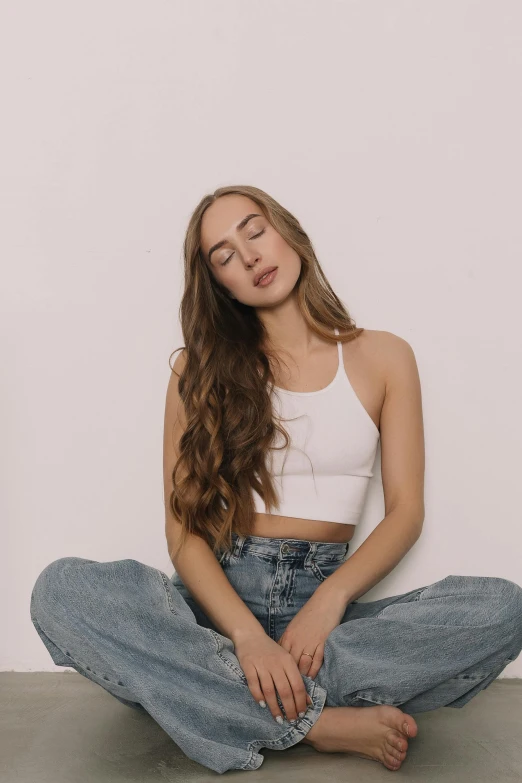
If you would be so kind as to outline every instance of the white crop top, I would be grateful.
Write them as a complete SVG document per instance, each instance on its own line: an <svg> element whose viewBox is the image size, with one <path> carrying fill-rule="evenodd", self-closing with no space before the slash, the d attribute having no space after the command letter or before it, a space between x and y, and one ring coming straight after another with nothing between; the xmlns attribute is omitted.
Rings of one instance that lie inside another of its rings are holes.
<svg viewBox="0 0 522 783"><path fill-rule="evenodd" d="M315 392L296 392L274 387L272 398L275 413L283 418L281 423L291 439L288 449L270 451L267 464L273 477L279 500L277 515L345 524L357 524L362 514L380 436L379 431L354 391L344 368L342 343L337 341L339 362L336 376L328 386ZM252 489L256 512L267 513L265 505L258 493ZM280 446L285 442L277 432L275 445ZM284 420L298 416L293 422Z"/></svg>

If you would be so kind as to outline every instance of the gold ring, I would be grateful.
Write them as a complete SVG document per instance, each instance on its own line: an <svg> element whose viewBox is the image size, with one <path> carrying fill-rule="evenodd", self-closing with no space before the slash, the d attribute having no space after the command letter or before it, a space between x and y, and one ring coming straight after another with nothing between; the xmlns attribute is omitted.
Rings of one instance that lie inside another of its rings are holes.
<svg viewBox="0 0 522 783"><path fill-rule="evenodd" d="M305 652L304 652L301 654L302 656L305 655L309 656L313 658L313 655Z"/></svg>

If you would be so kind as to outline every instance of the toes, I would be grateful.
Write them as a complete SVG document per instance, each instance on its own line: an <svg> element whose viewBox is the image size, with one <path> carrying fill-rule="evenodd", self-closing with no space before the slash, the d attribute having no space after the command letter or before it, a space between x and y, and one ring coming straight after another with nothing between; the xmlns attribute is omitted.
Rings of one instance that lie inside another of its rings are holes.
<svg viewBox="0 0 522 783"><path fill-rule="evenodd" d="M390 753L384 750L384 763L388 768L393 769L398 769L402 763L397 759Z"/></svg>
<svg viewBox="0 0 522 783"><path fill-rule="evenodd" d="M402 717L401 724L399 728L400 731L407 734L407 736L411 737L415 737L417 733L417 726L412 716L404 713ZM408 731L406 731L406 726L402 725L405 723L407 724Z"/></svg>
<svg viewBox="0 0 522 783"><path fill-rule="evenodd" d="M406 739L403 735L398 733L394 731L392 731L387 734L386 739L391 746L399 751L407 751L408 747L408 743Z"/></svg>
<svg viewBox="0 0 522 783"><path fill-rule="evenodd" d="M383 714L384 721L390 725L404 737L414 737L417 733L417 726L415 721L412 716L403 712L399 707L391 707L391 711L387 713L386 718L385 719ZM391 706L383 705L389 708Z"/></svg>
<svg viewBox="0 0 522 783"><path fill-rule="evenodd" d="M402 762L406 754L406 753L398 750L398 749L388 742L385 747L385 751L395 760Z"/></svg>

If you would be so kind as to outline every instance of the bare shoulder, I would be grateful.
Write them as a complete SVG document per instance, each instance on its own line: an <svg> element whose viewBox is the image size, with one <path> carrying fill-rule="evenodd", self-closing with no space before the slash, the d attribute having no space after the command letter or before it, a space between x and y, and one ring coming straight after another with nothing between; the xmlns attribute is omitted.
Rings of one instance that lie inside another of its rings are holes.
<svg viewBox="0 0 522 783"><path fill-rule="evenodd" d="M386 353L390 351L397 351L406 350L411 347L405 339L389 331L365 329L357 339L357 343L361 339L361 345L365 344L369 349L375 353Z"/></svg>
<svg viewBox="0 0 522 783"><path fill-rule="evenodd" d="M403 377L407 374L417 372L416 360L414 352L407 340L389 331L366 329L355 342L360 342L360 350L376 373L380 376L387 389L399 375Z"/></svg>
<svg viewBox="0 0 522 783"><path fill-rule="evenodd" d="M173 364L172 368L176 375L179 376L184 368L186 364L187 358L187 353L186 348L183 348L178 354Z"/></svg>
<svg viewBox="0 0 522 783"><path fill-rule="evenodd" d="M186 354L186 350L184 347L178 354L172 366L167 388L165 414L165 422L172 426L179 424L180 417L184 422L184 411L182 402L179 393L179 378L186 364L187 359Z"/></svg>
<svg viewBox="0 0 522 783"><path fill-rule="evenodd" d="M374 345L374 353L379 359L379 363L382 368L386 388L390 388L392 384L403 381L408 378L418 380L418 372L417 363L413 349L408 341L393 332L375 330L370 332Z"/></svg>

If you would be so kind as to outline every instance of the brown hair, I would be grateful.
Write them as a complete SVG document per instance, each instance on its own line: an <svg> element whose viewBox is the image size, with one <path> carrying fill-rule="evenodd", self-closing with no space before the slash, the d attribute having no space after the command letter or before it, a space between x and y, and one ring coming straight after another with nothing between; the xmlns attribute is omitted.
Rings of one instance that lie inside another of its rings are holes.
<svg viewBox="0 0 522 783"><path fill-rule="evenodd" d="M298 305L308 326L323 339L346 342L362 333L330 286L317 259L310 239L294 216L265 192L253 186L225 186L203 197L190 218L184 242L184 290L180 307L180 319L185 345L175 351L186 349L186 363L179 376L178 387L186 418L186 427L179 441L179 455L172 473L172 491L169 499L170 509L182 525L179 547L190 533L202 536L217 554L231 546L231 532L249 536L255 517L255 508L251 488L255 489L266 504L268 512L277 507L277 496L265 459L280 432L284 441L282 448L288 447L289 435L273 415L270 393L275 382L270 362L278 364L279 358L267 348L268 335L254 308L230 297L224 287L213 277L201 251L200 234L202 217L210 205L226 194L240 194L255 202L275 229L300 256L302 264L296 287ZM333 332L334 326L339 329L339 338Z"/></svg>

